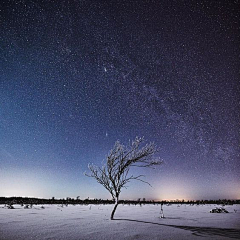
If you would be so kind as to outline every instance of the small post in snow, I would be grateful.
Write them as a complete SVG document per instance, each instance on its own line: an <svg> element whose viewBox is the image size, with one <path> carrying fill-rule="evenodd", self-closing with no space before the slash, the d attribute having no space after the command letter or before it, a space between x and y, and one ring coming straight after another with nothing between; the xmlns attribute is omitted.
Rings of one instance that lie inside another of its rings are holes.
<svg viewBox="0 0 240 240"><path fill-rule="evenodd" d="M160 218L164 218L163 209L163 202L161 202L161 207L160 216L161 214Z"/></svg>

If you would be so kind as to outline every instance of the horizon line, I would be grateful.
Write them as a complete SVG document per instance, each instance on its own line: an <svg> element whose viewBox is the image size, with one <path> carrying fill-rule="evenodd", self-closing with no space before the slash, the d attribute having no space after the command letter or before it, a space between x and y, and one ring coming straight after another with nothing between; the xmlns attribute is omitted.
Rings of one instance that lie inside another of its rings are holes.
<svg viewBox="0 0 240 240"><path fill-rule="evenodd" d="M238 200L239 201L240 199L235 198L233 199L224 198L214 199L177 199L179 198L173 199L151 199L141 198L137 198L135 199L118 199L121 201L160 201L175 202L179 202L204 201L221 201L225 200L230 201L234 201ZM40 199L53 200L51 199L58 200L65 200L69 199L82 200L99 200L108 201L112 201L113 199L92 198L88 197L83 199L75 197L69 197L57 198L53 197L49 198L42 197L26 196L0 196L0 198L33 198Z"/></svg>

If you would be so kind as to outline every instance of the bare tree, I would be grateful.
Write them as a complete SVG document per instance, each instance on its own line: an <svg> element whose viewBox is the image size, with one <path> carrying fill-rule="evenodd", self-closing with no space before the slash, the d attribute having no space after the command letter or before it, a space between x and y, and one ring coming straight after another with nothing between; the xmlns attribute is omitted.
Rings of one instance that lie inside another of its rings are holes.
<svg viewBox="0 0 240 240"><path fill-rule="evenodd" d="M154 143L149 143L142 147L141 146L144 140L143 138L136 137L134 141L127 146L122 145L119 141L116 142L113 148L107 156L107 160L105 164L101 167L91 164L87 165L90 170L90 174L84 174L88 176L95 178L97 181L99 183L105 187L111 195L115 201L115 205L111 214L111 221L114 217L114 214L116 210L119 203L119 196L122 190L122 188L126 188L126 184L132 180L137 180L148 184L152 186L141 178L145 175L132 176L134 175L129 175L129 171L131 167L142 167L146 168L148 167L152 167L156 165L159 165L163 162L159 160L153 160L153 156L157 149Z"/></svg>

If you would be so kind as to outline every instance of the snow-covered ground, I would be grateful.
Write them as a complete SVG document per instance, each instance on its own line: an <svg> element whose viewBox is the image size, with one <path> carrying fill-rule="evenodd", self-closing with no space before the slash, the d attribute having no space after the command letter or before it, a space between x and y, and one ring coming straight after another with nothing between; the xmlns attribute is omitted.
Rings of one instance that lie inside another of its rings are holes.
<svg viewBox="0 0 240 240"><path fill-rule="evenodd" d="M179 205L163 206L165 218L160 218L160 205L145 205L139 206L119 205L115 215L116 220L110 220L110 215L113 205L79 205L73 206L71 205L62 207L59 205L45 205L43 210L41 206L35 206L31 209L25 209L19 205L14 205L15 209L7 209L4 205L0 205L0 240L23 239L25 240L30 239L92 239L112 239L116 240L121 239L201 239L240 239L240 205L225 206L224 208L230 213L212 213L208 212L213 208L222 206L212 205L199 205L201 206Z"/></svg>

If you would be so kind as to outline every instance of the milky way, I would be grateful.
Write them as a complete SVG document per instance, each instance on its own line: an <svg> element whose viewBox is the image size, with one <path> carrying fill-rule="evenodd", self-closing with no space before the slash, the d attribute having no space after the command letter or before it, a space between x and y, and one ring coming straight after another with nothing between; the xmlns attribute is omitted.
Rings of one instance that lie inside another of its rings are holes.
<svg viewBox="0 0 240 240"><path fill-rule="evenodd" d="M50 197L87 196L108 198L107 193L91 180L82 175L89 162L100 164L117 139L125 143L137 136L144 136L147 141L154 141L160 150L157 155L163 159L165 164L156 170L145 170L146 177L155 187L151 189L133 183L125 193L125 198L149 197L157 199L170 198L240 198L240 180L239 121L240 117L239 60L240 51L239 32L240 28L238 18L239 1L116 1L112 3L97 1L1 1L0 48L0 176L1 182L0 195L24 195Z"/></svg>

